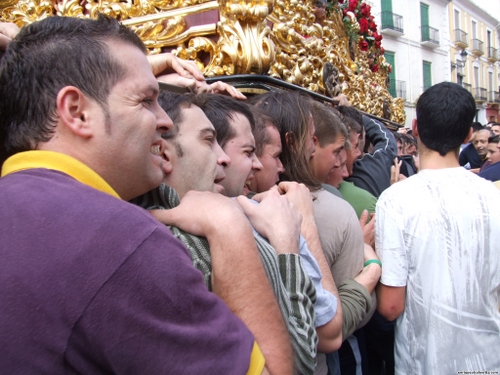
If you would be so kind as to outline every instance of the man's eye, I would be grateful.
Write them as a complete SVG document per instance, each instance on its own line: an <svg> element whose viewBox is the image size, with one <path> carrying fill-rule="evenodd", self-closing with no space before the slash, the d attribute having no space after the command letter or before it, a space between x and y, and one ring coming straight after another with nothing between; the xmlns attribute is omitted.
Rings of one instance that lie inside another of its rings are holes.
<svg viewBox="0 0 500 375"><path fill-rule="evenodd" d="M142 100L142 103L148 106L152 104L154 101L154 100L150 98L146 98Z"/></svg>

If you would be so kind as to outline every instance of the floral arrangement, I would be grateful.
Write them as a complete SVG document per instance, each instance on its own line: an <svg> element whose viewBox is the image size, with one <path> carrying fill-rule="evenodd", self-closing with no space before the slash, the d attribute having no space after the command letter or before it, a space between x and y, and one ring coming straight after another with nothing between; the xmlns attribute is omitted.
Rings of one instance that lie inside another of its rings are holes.
<svg viewBox="0 0 500 375"><path fill-rule="evenodd" d="M382 36L378 33L377 26L371 13L371 6L359 0L333 0L332 4L332 9L336 8L343 13L343 22L350 40L358 41L359 50L366 52L370 51L368 57L370 69L375 73L381 68L390 72L393 70L389 63L385 63L381 66L377 63L379 59L385 52L384 48L381 46Z"/></svg>

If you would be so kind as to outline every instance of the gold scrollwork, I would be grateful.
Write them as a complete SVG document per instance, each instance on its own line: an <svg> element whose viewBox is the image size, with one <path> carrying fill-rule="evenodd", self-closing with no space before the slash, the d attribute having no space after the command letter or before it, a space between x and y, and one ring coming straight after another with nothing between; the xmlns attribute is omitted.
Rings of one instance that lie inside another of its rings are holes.
<svg viewBox="0 0 500 375"><path fill-rule="evenodd" d="M272 8L272 1L250 1L245 3L232 0L220 0L220 14L218 46L220 50L219 58L225 74L232 74L253 73L262 74L267 73L275 55L273 42L269 39L270 29L266 23L266 18ZM210 75L213 72L206 72Z"/></svg>
<svg viewBox="0 0 500 375"><path fill-rule="evenodd" d="M322 24L316 23L312 10L312 0L184 0L1 0L0 5L0 17L2 21L14 22L21 27L29 23L54 15L93 18L102 13L115 17L133 29L141 38L153 54L167 48L182 58L195 60L206 76L212 76L251 73L266 74L326 95L342 91L358 109L380 116L390 116L391 120L400 123L405 121L404 102L401 98L393 99L387 89L388 66L382 55L377 62L381 69L375 73L370 70L367 53L359 50L358 41L347 36L340 12L334 11ZM185 21L190 15L200 15L218 9L219 23L215 21L192 25ZM324 69L328 62L333 68ZM323 76L325 71L332 76Z"/></svg>

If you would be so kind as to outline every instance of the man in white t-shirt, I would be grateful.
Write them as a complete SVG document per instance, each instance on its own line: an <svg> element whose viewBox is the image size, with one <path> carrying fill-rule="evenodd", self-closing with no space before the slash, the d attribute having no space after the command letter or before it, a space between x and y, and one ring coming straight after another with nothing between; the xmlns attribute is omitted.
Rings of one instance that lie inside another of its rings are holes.
<svg viewBox="0 0 500 375"><path fill-rule="evenodd" d="M470 126L475 114L475 102L470 93L457 84L445 82L429 88L419 98L416 109L417 119L413 119L413 133L417 138L420 157L421 172L387 189L379 198L376 210L376 248L383 265L381 283L377 289L378 311L390 321L397 318L395 336L395 374L456 374L460 371L500 371L500 315L499 311L500 281L500 194L493 184L460 167L458 159L459 146L471 137Z"/></svg>

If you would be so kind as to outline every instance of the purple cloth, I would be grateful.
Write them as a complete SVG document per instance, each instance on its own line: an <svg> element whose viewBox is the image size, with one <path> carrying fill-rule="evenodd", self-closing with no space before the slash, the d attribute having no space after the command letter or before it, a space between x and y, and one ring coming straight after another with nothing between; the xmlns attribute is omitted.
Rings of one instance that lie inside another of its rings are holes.
<svg viewBox="0 0 500 375"><path fill-rule="evenodd" d="M0 212L0 370L6 374L50 374L73 373L96 374L124 373L131 374L246 374L254 339L242 322L230 312L226 305L206 288L200 272L193 267L186 249L168 230L140 208L84 185L62 173L43 169L31 169L0 178L0 190L3 201Z"/></svg>

